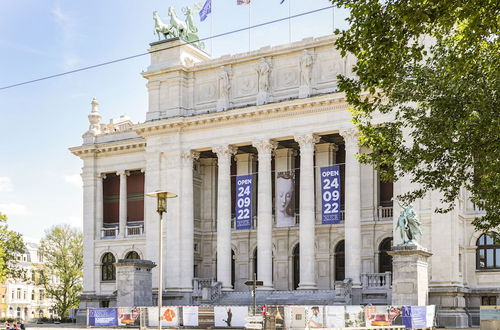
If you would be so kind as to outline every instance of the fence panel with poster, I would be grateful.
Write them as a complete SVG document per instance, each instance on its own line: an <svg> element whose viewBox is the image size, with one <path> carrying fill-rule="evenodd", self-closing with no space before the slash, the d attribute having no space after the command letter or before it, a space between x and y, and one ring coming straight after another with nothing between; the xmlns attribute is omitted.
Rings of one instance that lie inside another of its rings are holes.
<svg viewBox="0 0 500 330"><path fill-rule="evenodd" d="M266 314L267 326L273 328L367 328L377 329L390 326L394 329L413 328L433 328L435 317L435 306L328 306L320 305L298 306L269 306L258 306L258 315ZM244 327L250 314L249 306L166 306L161 308L161 325L165 327L182 327L219 328ZM125 327L129 326L158 327L158 307L118 307L116 308L87 308L87 327Z"/></svg>

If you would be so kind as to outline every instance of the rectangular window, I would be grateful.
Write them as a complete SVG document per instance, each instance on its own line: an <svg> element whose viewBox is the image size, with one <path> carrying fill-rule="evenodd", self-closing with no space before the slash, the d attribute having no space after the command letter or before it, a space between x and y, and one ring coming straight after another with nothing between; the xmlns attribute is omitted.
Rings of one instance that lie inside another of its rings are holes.
<svg viewBox="0 0 500 330"><path fill-rule="evenodd" d="M106 178L103 179L103 223L118 223L119 219L119 195L120 177L114 173L106 174Z"/></svg>
<svg viewBox="0 0 500 330"><path fill-rule="evenodd" d="M17 299L21 299L21 290L19 287L17 290Z"/></svg>
<svg viewBox="0 0 500 330"><path fill-rule="evenodd" d="M44 300L45 299L44 296L44 292L45 291L41 290L39 292L39 298L40 300Z"/></svg>
<svg viewBox="0 0 500 330"><path fill-rule="evenodd" d="M481 305L484 306L492 306L496 305L496 296L482 296L481 299Z"/></svg>
<svg viewBox="0 0 500 330"><path fill-rule="evenodd" d="M144 221L144 193L145 175L140 171L132 171L127 179L127 222L138 221Z"/></svg>
<svg viewBox="0 0 500 330"><path fill-rule="evenodd" d="M35 291L33 290L31 294L31 300L35 300Z"/></svg>

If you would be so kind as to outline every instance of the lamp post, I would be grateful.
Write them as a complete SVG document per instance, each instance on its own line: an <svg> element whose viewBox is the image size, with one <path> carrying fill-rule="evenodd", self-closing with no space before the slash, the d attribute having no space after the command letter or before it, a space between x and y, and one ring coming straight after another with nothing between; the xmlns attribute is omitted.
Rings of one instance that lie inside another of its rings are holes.
<svg viewBox="0 0 500 330"><path fill-rule="evenodd" d="M157 211L160 217L159 220L159 236L158 271L159 271L158 276L158 329L161 330L161 322L162 292L162 281L163 273L162 264L162 260L163 234L162 236L163 228L163 224L162 217L163 213L167 211L167 198L174 198L178 196L173 193L165 191L154 191L156 192L147 193L146 196L153 197L157 198Z"/></svg>

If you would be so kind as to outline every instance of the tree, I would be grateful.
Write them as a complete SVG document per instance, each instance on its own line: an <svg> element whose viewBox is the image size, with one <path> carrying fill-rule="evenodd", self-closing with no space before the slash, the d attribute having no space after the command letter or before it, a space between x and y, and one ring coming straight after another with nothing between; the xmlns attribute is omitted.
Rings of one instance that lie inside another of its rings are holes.
<svg viewBox="0 0 500 330"><path fill-rule="evenodd" d="M17 263L17 255L24 253L25 246L21 234L15 232L9 229L7 223L7 216L0 212L0 284L8 277L18 277L22 272L16 267Z"/></svg>
<svg viewBox="0 0 500 330"><path fill-rule="evenodd" d="M55 308L60 318L68 316L69 309L78 307L78 297L82 290L83 266L83 234L78 230L65 224L52 227L46 231L45 237L41 241L39 250L44 262L40 278L40 284L44 286L46 293L55 300Z"/></svg>
<svg viewBox="0 0 500 330"><path fill-rule="evenodd" d="M411 0L407 1L343 0L331 0L334 5L350 10L349 29L335 32L339 37L335 43L344 55L349 52L356 56L357 60L354 70L358 78L351 79L340 76L339 88L346 94L347 101L352 105L353 119L360 133L359 143L373 151L359 155L360 162L374 165L384 180L395 180L406 175L420 187L400 196L404 201L411 202L432 190L441 191L444 206L435 211L444 212L451 210L462 187L471 192L473 202L486 212L484 216L475 219L474 224L478 229L487 230L500 225L500 46L499 38L500 8L497 1L459 1L453 0L431 1ZM383 123L374 122L374 116L378 112L394 119Z"/></svg>

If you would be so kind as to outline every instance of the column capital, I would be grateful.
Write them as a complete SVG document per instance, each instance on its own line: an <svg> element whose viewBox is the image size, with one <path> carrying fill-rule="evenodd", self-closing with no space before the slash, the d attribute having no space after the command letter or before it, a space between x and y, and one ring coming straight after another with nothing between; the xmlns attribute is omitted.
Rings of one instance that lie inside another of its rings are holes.
<svg viewBox="0 0 500 330"><path fill-rule="evenodd" d="M199 159L200 153L200 152L193 150L184 150L181 154L181 159L182 157L183 161L190 161Z"/></svg>
<svg viewBox="0 0 500 330"><path fill-rule="evenodd" d="M339 133L344 139L346 146L356 146L358 145L358 141L359 133L357 129L353 127L351 128L346 128L339 130Z"/></svg>
<svg viewBox="0 0 500 330"><path fill-rule="evenodd" d="M294 140L299 143L299 144L301 150L305 148L312 148L320 139L318 135L311 133L307 133L309 134L296 135L294 136Z"/></svg>
<svg viewBox="0 0 500 330"><path fill-rule="evenodd" d="M116 171L116 174L120 176L128 176L130 175L130 171L126 170L120 170Z"/></svg>
<svg viewBox="0 0 500 330"><path fill-rule="evenodd" d="M106 179L107 175L106 173L97 173L96 176L97 179Z"/></svg>
<svg viewBox="0 0 500 330"><path fill-rule="evenodd" d="M231 145L220 145L218 146L214 146L212 149L213 152L217 154L218 158L229 157L237 153L237 148Z"/></svg>
<svg viewBox="0 0 500 330"><path fill-rule="evenodd" d="M277 142L271 139L263 139L265 140L254 141L252 142L252 146L256 148L258 151L258 155L263 154L270 153L277 148L278 144Z"/></svg>
<svg viewBox="0 0 500 330"><path fill-rule="evenodd" d="M328 143L315 144L316 150L316 152L334 152L338 151L339 148L337 144L328 142Z"/></svg>

